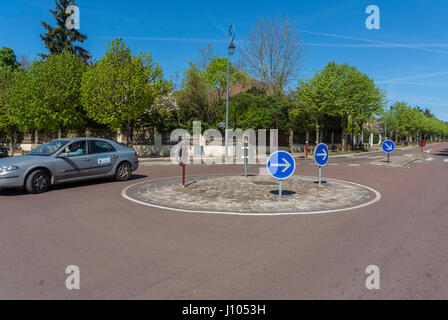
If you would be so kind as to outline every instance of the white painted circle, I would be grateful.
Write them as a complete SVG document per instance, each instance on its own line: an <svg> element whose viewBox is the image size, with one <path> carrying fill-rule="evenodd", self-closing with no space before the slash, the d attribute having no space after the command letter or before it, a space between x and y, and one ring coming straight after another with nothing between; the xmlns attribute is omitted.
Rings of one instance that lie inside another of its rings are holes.
<svg viewBox="0 0 448 320"><path fill-rule="evenodd" d="M174 208L152 204L137 200L130 197L127 194L128 189L138 185L146 183L147 181L134 184L127 187L123 189L121 193L122 197L128 200L138 204L150 207L171 211L187 213L199 213L212 214L225 215L248 216L278 216L301 215L326 214L331 213L336 213L340 212L349 211L362 208L369 206L381 200L381 193L370 187L353 182L335 179L326 178L326 180L351 184L367 189L375 194L375 198L365 203L356 206L345 208L330 210L319 211L297 212L273 213L251 213L229 212L221 211L193 210Z"/></svg>

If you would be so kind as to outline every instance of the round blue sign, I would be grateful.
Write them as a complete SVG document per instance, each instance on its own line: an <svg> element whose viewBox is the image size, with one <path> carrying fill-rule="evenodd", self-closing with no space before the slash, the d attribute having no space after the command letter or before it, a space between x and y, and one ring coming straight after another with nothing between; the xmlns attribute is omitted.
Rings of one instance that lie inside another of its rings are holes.
<svg viewBox="0 0 448 320"><path fill-rule="evenodd" d="M282 180L287 179L295 172L296 165L295 161L292 155L287 152L283 151L278 151L272 154L271 154L267 161L267 169L271 176L276 179Z"/></svg>
<svg viewBox="0 0 448 320"><path fill-rule="evenodd" d="M395 149L395 144L394 142L390 140L387 140L383 142L382 146L382 150L386 153L392 153Z"/></svg>
<svg viewBox="0 0 448 320"><path fill-rule="evenodd" d="M317 146L314 152L314 157L315 163L319 166L325 166L328 164L329 158L329 152L328 147L324 144L322 143Z"/></svg>

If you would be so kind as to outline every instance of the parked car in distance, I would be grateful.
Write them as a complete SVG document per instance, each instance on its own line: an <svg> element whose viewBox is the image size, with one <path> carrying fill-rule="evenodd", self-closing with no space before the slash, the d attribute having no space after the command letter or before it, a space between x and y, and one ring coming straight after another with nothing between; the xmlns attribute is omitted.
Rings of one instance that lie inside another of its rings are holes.
<svg viewBox="0 0 448 320"><path fill-rule="evenodd" d="M51 185L100 178L113 177L119 181L129 180L133 171L137 170L139 164L137 154L135 150L117 142L111 140L96 138L66 138L52 141L37 148L26 155L17 157L10 157L6 159L0 159L0 189L9 188L24 188L30 193L36 194L46 192Z"/></svg>
<svg viewBox="0 0 448 320"><path fill-rule="evenodd" d="M0 145L0 158L3 158L8 156L8 149L2 145Z"/></svg>

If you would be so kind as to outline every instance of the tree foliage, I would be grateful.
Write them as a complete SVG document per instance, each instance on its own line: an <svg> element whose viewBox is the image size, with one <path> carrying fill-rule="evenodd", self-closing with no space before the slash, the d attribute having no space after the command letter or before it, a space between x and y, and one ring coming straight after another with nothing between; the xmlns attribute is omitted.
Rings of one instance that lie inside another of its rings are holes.
<svg viewBox="0 0 448 320"><path fill-rule="evenodd" d="M309 81L300 81L297 90L294 95L295 106L290 114L293 123L298 123L298 118L305 121L314 121L317 140L320 141L320 136L322 124L322 119L330 117L336 117L342 121L343 132L350 126L353 130L356 123L358 132L362 131L363 125L367 122L371 120L374 115L382 112L384 103L385 95L366 74L361 73L357 68L346 64L337 64L331 61L324 69L319 71ZM310 127L308 122L304 127Z"/></svg>
<svg viewBox="0 0 448 320"><path fill-rule="evenodd" d="M201 68L190 62L190 67L185 71L182 89L176 94L180 109L181 120L187 122L191 119L201 120L203 123L214 124L218 121L226 94L227 88L227 58L213 57L203 72ZM246 74L241 71L237 71L231 62L229 62L230 87L237 85L244 86L248 78Z"/></svg>
<svg viewBox="0 0 448 320"><path fill-rule="evenodd" d="M17 59L13 49L5 47L3 47L0 51L0 70L4 70L6 69L10 71L14 71L20 67L20 65L17 61Z"/></svg>
<svg viewBox="0 0 448 320"><path fill-rule="evenodd" d="M41 39L44 41L46 49L52 54L59 54L67 51L80 57L86 62L90 59L90 53L75 43L79 42L82 43L88 38L87 35L81 33L75 29L68 29L66 26L66 20L70 17L70 13L66 13L67 8L71 5L74 5L75 0L55 0L55 5L57 7L53 10L49 10L56 20L56 26L54 27L47 23L42 21L41 24L47 31L46 33L40 35ZM49 55L44 54L39 54L44 58Z"/></svg>
<svg viewBox="0 0 448 320"><path fill-rule="evenodd" d="M405 139L409 141L413 138L428 138L432 136L441 136L448 137L448 124L438 119L427 109L423 110L417 106L418 107L413 107L405 102L396 102L383 116L383 125L385 128L387 123L388 137L392 137L397 140L401 140Z"/></svg>
<svg viewBox="0 0 448 320"><path fill-rule="evenodd" d="M276 92L281 93L290 80L296 80L301 66L301 61L303 54L303 46L299 34L296 30L294 25L287 17L275 16L276 17L261 18L256 25L249 33L247 44L242 47L241 54L244 62L251 75L265 84L268 94L272 94Z"/></svg>
<svg viewBox="0 0 448 320"><path fill-rule="evenodd" d="M149 109L153 107L159 97L170 90L170 83L164 80L162 69L158 63L152 59L152 55L142 53L138 56L132 56L130 48L120 39L116 39L108 46L105 56L85 73L82 82L82 103L88 117L115 130L125 127L127 130L128 144L132 144L132 131L136 123L145 113Z"/></svg>
<svg viewBox="0 0 448 320"><path fill-rule="evenodd" d="M85 63L76 56L68 52L49 56L45 61L41 60L36 60L29 68L18 71L15 75L13 85L9 91L8 98L12 120L19 128L41 130L45 131L60 130L80 127L86 122L80 105L81 85L82 75L86 68Z"/></svg>

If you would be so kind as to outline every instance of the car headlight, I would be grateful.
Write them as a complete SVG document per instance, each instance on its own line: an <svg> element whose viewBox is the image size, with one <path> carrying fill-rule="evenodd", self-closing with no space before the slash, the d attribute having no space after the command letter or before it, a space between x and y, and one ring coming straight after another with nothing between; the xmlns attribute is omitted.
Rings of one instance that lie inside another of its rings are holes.
<svg viewBox="0 0 448 320"><path fill-rule="evenodd" d="M17 170L20 168L16 166L7 165L9 166L0 166L0 173L3 173Z"/></svg>

